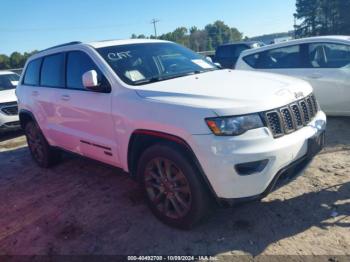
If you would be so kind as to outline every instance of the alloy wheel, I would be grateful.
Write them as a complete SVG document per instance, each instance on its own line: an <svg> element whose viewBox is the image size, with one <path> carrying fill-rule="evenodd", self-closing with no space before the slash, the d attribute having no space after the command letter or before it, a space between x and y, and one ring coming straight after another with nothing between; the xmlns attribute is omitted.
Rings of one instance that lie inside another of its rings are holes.
<svg viewBox="0 0 350 262"><path fill-rule="evenodd" d="M35 159L39 162L40 162L43 160L44 156L44 147L40 134L36 129L33 124L31 127L26 130L27 141L30 149Z"/></svg>
<svg viewBox="0 0 350 262"><path fill-rule="evenodd" d="M151 160L147 165L145 171L144 179L146 191L149 198L152 203L157 209L161 213L166 216L173 219L179 219L185 217L191 209L192 197L190 187L187 179L180 168L173 162L167 159L159 157Z"/></svg>

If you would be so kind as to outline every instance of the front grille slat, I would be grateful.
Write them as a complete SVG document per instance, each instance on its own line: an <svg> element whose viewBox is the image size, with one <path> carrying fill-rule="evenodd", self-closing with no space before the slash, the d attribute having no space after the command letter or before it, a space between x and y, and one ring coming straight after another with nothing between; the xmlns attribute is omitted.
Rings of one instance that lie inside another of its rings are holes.
<svg viewBox="0 0 350 262"><path fill-rule="evenodd" d="M306 100L307 105L309 113L310 113L310 118L313 118L315 114L312 102L310 97L309 96Z"/></svg>
<svg viewBox="0 0 350 262"><path fill-rule="evenodd" d="M285 107L280 110L283 122L284 129L286 133L290 133L294 131L295 129L294 125L294 121L292 115L290 111L287 107Z"/></svg>
<svg viewBox="0 0 350 262"><path fill-rule="evenodd" d="M7 115L18 115L18 109L17 104L16 106L12 106L6 107L1 108L1 111Z"/></svg>
<svg viewBox="0 0 350 262"><path fill-rule="evenodd" d="M18 107L17 102L8 102L6 103L1 103L0 106L0 111L5 114L8 115L18 115Z"/></svg>
<svg viewBox="0 0 350 262"><path fill-rule="evenodd" d="M317 112L318 110L318 106L317 101L315 97L315 95L311 95L310 97L313 105L314 112Z"/></svg>
<svg viewBox="0 0 350 262"><path fill-rule="evenodd" d="M270 130L275 138L281 137L283 135L292 133L297 130L310 123L317 113L318 111L318 107L317 102L315 96L312 94L307 97L298 101L281 108L269 111L265 113L265 119L267 126Z"/></svg>
<svg viewBox="0 0 350 262"><path fill-rule="evenodd" d="M300 105L302 110L303 115L304 125L308 123L309 123L310 119L310 118L307 106L305 100L301 100L303 101L300 101Z"/></svg>
<svg viewBox="0 0 350 262"><path fill-rule="evenodd" d="M274 135L274 137L278 137L283 135L284 134L284 130L283 130L281 118L279 113L277 112L279 111L272 111L267 113L266 112L266 117L268 125Z"/></svg>
<svg viewBox="0 0 350 262"><path fill-rule="evenodd" d="M297 130L298 129L302 127L303 127L303 121L300 106L299 108L298 104L293 104L289 107L291 107L292 113L293 113L296 125Z"/></svg>

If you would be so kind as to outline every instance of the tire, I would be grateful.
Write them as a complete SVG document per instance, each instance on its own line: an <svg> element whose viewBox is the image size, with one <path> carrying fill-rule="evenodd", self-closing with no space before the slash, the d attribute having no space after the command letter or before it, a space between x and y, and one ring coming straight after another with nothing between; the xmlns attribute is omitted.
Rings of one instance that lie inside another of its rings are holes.
<svg viewBox="0 0 350 262"><path fill-rule="evenodd" d="M181 229L189 229L202 220L210 211L212 204L212 199L208 191L206 186L202 181L197 170L186 157L185 152L179 147L166 144L157 144L145 150L138 163L137 174L141 180L141 184L149 206L154 215L164 223L173 227Z"/></svg>
<svg viewBox="0 0 350 262"><path fill-rule="evenodd" d="M28 146L32 156L35 161L40 167L44 168L48 168L59 161L61 157L59 150L54 148L50 146L45 138L38 125L33 121L31 121L26 124L24 128Z"/></svg>

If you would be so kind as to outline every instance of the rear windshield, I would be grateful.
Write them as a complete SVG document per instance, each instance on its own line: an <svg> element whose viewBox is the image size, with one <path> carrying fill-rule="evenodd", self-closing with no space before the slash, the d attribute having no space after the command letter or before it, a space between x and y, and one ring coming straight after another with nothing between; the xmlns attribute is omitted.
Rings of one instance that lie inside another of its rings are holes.
<svg viewBox="0 0 350 262"><path fill-rule="evenodd" d="M0 75L0 91L12 89L15 89L18 83L20 76L16 74L3 74L5 75Z"/></svg>
<svg viewBox="0 0 350 262"><path fill-rule="evenodd" d="M241 52L245 50L250 49L247 45L228 45L226 46L222 46L218 48L216 52L216 56L219 58L238 58Z"/></svg>
<svg viewBox="0 0 350 262"><path fill-rule="evenodd" d="M202 56L182 46L172 43L146 43L142 44L136 44L112 46L96 49L107 62L120 78L126 83L130 85L138 85L167 80L172 78L205 72L218 69L214 64L206 59Z"/></svg>

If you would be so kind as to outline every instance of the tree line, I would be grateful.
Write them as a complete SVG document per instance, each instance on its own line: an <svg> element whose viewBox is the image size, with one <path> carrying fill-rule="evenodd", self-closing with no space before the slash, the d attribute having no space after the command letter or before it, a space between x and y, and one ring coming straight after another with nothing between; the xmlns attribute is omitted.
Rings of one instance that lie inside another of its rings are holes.
<svg viewBox="0 0 350 262"><path fill-rule="evenodd" d="M293 17L296 19L295 28L295 36L299 38L304 37L322 35L350 35L350 0L296 0L296 12ZM205 26L202 30L194 26L189 28L185 27L177 27L174 31L163 34L157 37L159 39L172 41L184 45L197 52L215 50L220 44L243 40L243 33L234 27L230 27L222 21L218 20ZM0 54L0 70L14 68L22 68L28 57L37 52L37 51L22 53L14 52L9 56ZM131 38L156 38L154 35L149 36L132 34ZM248 39L246 36L244 40Z"/></svg>
<svg viewBox="0 0 350 262"><path fill-rule="evenodd" d="M233 27L230 27L222 21L215 21L214 23L206 25L204 29L199 29L194 26L188 29L185 27L180 27L171 32L163 34L157 37L158 39L167 40L179 43L188 47L198 52L203 51L207 51L214 50L218 46L224 43L238 41L242 39L243 34ZM24 53L14 52L9 56L0 53L0 70L18 68L22 68L29 57L38 51L34 51L29 53L27 52ZM155 36L136 35L134 33L130 38L155 38Z"/></svg>
<svg viewBox="0 0 350 262"><path fill-rule="evenodd" d="M158 39L172 41L184 45L197 52L214 50L215 48L224 43L239 41L243 39L243 33L238 30L237 28L228 26L222 21L219 20L207 25L203 28L205 29L200 29L195 26L189 28L183 27L177 27L174 31L163 34L157 37ZM148 38L144 34L138 35L133 34L130 38ZM149 38L155 38L152 34Z"/></svg>
<svg viewBox="0 0 350 262"><path fill-rule="evenodd" d="M27 59L32 55L38 52L36 51L32 51L34 52L24 52L23 54L18 52L14 52L9 56L2 54L0 54L0 70L8 69L23 68L24 65Z"/></svg>
<svg viewBox="0 0 350 262"><path fill-rule="evenodd" d="M295 26L295 33L296 37L303 37L323 35L350 35L350 0L296 0L296 13L294 14L294 18L301 22Z"/></svg>

